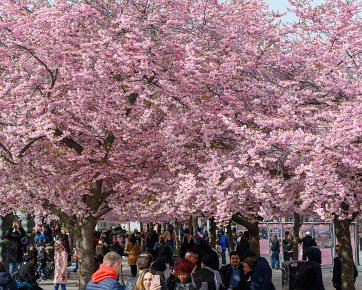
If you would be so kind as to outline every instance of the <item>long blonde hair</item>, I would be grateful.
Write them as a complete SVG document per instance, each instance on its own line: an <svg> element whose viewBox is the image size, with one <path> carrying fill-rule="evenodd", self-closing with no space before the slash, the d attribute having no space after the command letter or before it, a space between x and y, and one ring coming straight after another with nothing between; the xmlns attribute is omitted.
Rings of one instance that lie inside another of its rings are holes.
<svg viewBox="0 0 362 290"><path fill-rule="evenodd" d="M139 274L138 278L136 282L134 290L145 290L143 282L145 274L150 272L148 268L147 268L143 270L139 273Z"/></svg>

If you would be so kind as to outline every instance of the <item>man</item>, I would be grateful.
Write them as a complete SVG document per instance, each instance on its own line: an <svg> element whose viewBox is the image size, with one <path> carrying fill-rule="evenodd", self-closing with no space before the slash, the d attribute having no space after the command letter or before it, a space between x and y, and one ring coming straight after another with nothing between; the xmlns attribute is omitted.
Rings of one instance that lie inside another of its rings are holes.
<svg viewBox="0 0 362 290"><path fill-rule="evenodd" d="M280 243L278 239L277 235L273 235L273 238L271 244L271 253L272 253L271 257L272 267L274 269L279 269L280 267L280 261L279 257L280 251Z"/></svg>
<svg viewBox="0 0 362 290"><path fill-rule="evenodd" d="M222 265L226 265L226 250L228 247L228 241L226 236L225 235L224 231L222 230L220 233L219 240L219 244L221 248L221 251Z"/></svg>
<svg viewBox="0 0 362 290"><path fill-rule="evenodd" d="M237 251L232 251L230 254L230 264L229 264L220 268L220 273L225 289L232 289L234 290L242 288L243 277L244 275L243 270L243 266L241 263L241 261Z"/></svg>
<svg viewBox="0 0 362 290"><path fill-rule="evenodd" d="M206 235L199 239L198 241L194 248L198 253L198 257L199 261L201 261L204 255L209 255L213 258L213 262L212 267L214 270L219 270L219 258L217 252L209 245L207 236ZM200 263L199 266L201 266Z"/></svg>
<svg viewBox="0 0 362 290"><path fill-rule="evenodd" d="M39 278L39 274L35 274L35 257L31 255L24 256L24 260L27 262L19 267L19 278L21 282L23 282L27 283L35 290L42 290L42 288L38 285L37 280Z"/></svg>
<svg viewBox="0 0 362 290"><path fill-rule="evenodd" d="M198 261L199 261L198 257L198 253L197 250L191 248L186 251L185 258L186 259L190 260L195 266L194 269L194 271L196 271L200 269Z"/></svg>
<svg viewBox="0 0 362 290"><path fill-rule="evenodd" d="M5 237L9 240L8 249L9 253L8 257L9 269L10 274L13 275L18 269L23 260L22 238L26 236L26 234L23 228L16 222L15 221L10 229L6 232Z"/></svg>
<svg viewBox="0 0 362 290"><path fill-rule="evenodd" d="M238 237L236 250L238 253L241 259L243 260L246 258L246 254L250 248L249 235L248 231L245 231L244 234L241 230L239 233L239 237Z"/></svg>
<svg viewBox="0 0 362 290"><path fill-rule="evenodd" d="M317 244L315 240L311 237L311 233L308 231L307 231L302 239L299 239L299 243L302 243L303 247L303 255L302 259L305 260L307 259L307 253L308 249L314 246L317 246Z"/></svg>
<svg viewBox="0 0 362 290"><path fill-rule="evenodd" d="M92 275L91 281L87 284L86 290L95 290L101 288L105 290L121 290L122 288L118 280L118 273L120 272L122 265L122 259L120 255L115 252L108 252L104 257L103 262L100 266L98 270Z"/></svg>
<svg viewBox="0 0 362 290"><path fill-rule="evenodd" d="M215 290L224 289L224 288L221 277L219 271L217 271L212 268L214 264L214 260L212 256L208 255L204 255L202 258L201 263L201 269L198 271L192 274L192 283L194 288L198 290L199 289Z"/></svg>
<svg viewBox="0 0 362 290"><path fill-rule="evenodd" d="M336 289L337 290L341 290L342 288L342 277L341 279L342 273L342 260L340 248L339 244L337 244L336 247L336 251L337 257L334 258L333 267L333 277L332 279L333 285ZM358 275L358 272L355 265L354 266L354 280L355 282Z"/></svg>

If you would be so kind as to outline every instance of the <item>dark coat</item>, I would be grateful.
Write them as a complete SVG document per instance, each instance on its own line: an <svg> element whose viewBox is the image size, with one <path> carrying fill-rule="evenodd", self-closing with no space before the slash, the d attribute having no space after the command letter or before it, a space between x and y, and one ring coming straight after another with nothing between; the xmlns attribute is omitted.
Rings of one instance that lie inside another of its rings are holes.
<svg viewBox="0 0 362 290"><path fill-rule="evenodd" d="M200 240L196 245L194 248L198 253L198 266L200 266L201 262L203 256L208 255L212 256L214 261L213 264L212 268L215 270L219 270L219 258L217 252L211 248L207 241L203 240Z"/></svg>
<svg viewBox="0 0 362 290"><path fill-rule="evenodd" d="M122 290L121 284L115 279L113 278L106 278L97 283L94 283L91 279L89 282L86 288L86 290Z"/></svg>
<svg viewBox="0 0 362 290"><path fill-rule="evenodd" d="M228 264L228 265L221 267L220 272L221 277L224 285L226 289L229 289L229 286L232 273L232 268L231 264ZM244 279L244 275L243 268L242 264L240 263L239 269L240 279L241 279L236 288L237 289L243 289L244 287L243 283Z"/></svg>
<svg viewBox="0 0 362 290"><path fill-rule="evenodd" d="M215 283L215 276L214 271L218 274L217 271L211 269L212 268L204 267L206 268L202 268L198 271L192 274L192 279L193 287L196 289L204 289L204 283L207 283L207 290L215 290L217 289L217 285ZM223 285L219 285L219 289L224 289ZM218 278L221 279L221 278L222 277Z"/></svg>
<svg viewBox="0 0 362 290"><path fill-rule="evenodd" d="M22 282L26 282L30 284L32 287L37 288L38 286L38 284L36 280L39 278L39 275L36 275L34 266L32 266L28 263L24 263L26 264L21 265L19 269L19 277Z"/></svg>
<svg viewBox="0 0 362 290"><path fill-rule="evenodd" d="M183 239L180 249L180 254L181 258L184 258L186 254L187 250L188 250L194 247L195 245L195 243L193 238L192 238L189 243L188 240L186 236Z"/></svg>
<svg viewBox="0 0 362 290"><path fill-rule="evenodd" d="M317 244L315 240L310 236L308 235L299 240L299 243L302 243L303 247L303 249L305 249L315 246L317 246Z"/></svg>
<svg viewBox="0 0 362 290"><path fill-rule="evenodd" d="M17 288L15 280L12 277L10 273L6 272L0 272L0 290L15 290L19 289Z"/></svg>
<svg viewBox="0 0 362 290"><path fill-rule="evenodd" d="M23 260L22 239L26 234L23 228L21 227L17 230L16 230L12 227L6 232L5 237L9 240L8 249L9 253L9 257L8 262L11 263L21 263Z"/></svg>
<svg viewBox="0 0 362 290"><path fill-rule="evenodd" d="M309 261L306 263L310 263L312 266L312 284L308 286L308 289L297 287L297 290L325 290L323 282L321 266L321 264L315 261Z"/></svg>
<svg viewBox="0 0 362 290"><path fill-rule="evenodd" d="M334 258L333 267L333 275L332 279L333 285L336 289L341 289L342 285L342 277L341 279L342 273L342 262L340 257L336 257ZM354 281L355 281L358 275L358 272L355 265L354 266Z"/></svg>
<svg viewBox="0 0 362 290"><path fill-rule="evenodd" d="M252 269L250 279L250 289L255 290L275 290L275 288L272 282L272 271L270 266L267 260L263 257L258 257L255 262Z"/></svg>

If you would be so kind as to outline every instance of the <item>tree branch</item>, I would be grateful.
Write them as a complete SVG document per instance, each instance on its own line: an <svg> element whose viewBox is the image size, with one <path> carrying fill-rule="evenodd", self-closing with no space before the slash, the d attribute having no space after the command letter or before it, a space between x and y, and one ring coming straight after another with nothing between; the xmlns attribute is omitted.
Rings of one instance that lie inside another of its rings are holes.
<svg viewBox="0 0 362 290"><path fill-rule="evenodd" d="M18 158L21 158L24 154L35 142L44 138L44 136L41 136L31 139L31 141L21 149L18 155Z"/></svg>

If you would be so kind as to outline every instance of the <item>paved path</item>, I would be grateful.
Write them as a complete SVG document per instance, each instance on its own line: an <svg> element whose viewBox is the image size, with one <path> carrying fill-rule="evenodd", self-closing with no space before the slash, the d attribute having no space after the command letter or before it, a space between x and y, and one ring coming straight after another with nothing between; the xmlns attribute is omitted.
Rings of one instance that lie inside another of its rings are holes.
<svg viewBox="0 0 362 290"><path fill-rule="evenodd" d="M331 279L332 281L332 267L322 269L325 288L327 290L333 290L335 289L332 284ZM282 290L282 274L280 270L273 270L273 282L275 286L276 290ZM67 290L74 290L78 289L77 276L75 273L70 273L67 286ZM52 280L40 281L39 285L45 290L53 290ZM125 260L123 263L123 269L125 281L126 282L130 276L130 269ZM358 290L362 289L362 269L359 269L359 275L356 281L356 289ZM69 271L70 271L71 267L68 267Z"/></svg>

